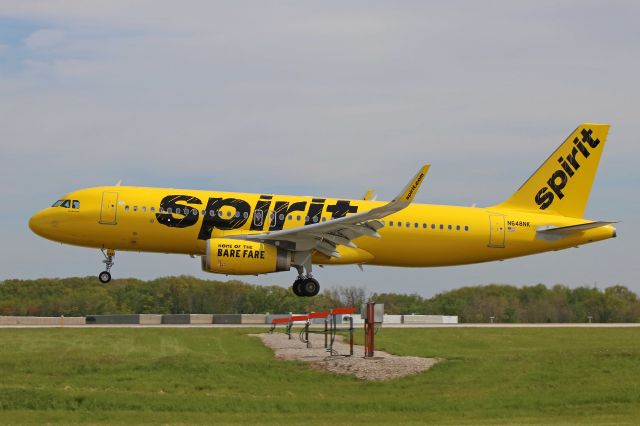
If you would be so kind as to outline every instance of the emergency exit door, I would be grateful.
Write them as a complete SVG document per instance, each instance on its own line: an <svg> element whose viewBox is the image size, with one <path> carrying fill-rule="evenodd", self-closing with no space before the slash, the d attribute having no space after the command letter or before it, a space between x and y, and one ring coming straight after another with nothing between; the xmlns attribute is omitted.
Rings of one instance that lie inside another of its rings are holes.
<svg viewBox="0 0 640 426"><path fill-rule="evenodd" d="M112 224L112 225L117 223L117 210L118 192L103 192L100 219L99 223L104 224Z"/></svg>
<svg viewBox="0 0 640 426"><path fill-rule="evenodd" d="M489 215L490 223L490 240L488 246L494 248L505 248L505 217L502 215Z"/></svg>

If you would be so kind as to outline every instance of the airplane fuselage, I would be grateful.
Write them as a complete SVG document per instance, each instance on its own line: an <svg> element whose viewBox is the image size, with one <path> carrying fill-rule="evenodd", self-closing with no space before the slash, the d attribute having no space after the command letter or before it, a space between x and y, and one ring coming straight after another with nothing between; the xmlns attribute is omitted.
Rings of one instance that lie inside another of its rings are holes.
<svg viewBox="0 0 640 426"><path fill-rule="evenodd" d="M42 210L31 219L30 226L37 234L52 240L74 245L115 250L205 255L205 241L210 238L229 237L235 234L265 233L323 222L365 211L385 204L384 202L287 195L271 195L160 188L115 186L84 189L67 194L63 199L79 201L79 208L52 207ZM312 261L316 264L363 264L410 267L424 267L458 265L498 260L571 247L616 236L612 225L587 230L553 241L539 237L537 231L545 227L561 227L590 222L586 220L529 211L521 211L494 207L484 208L421 204L414 203L403 210L385 218L379 233L382 238L361 237L356 239L357 248L339 247L340 257L328 257L316 253Z"/></svg>

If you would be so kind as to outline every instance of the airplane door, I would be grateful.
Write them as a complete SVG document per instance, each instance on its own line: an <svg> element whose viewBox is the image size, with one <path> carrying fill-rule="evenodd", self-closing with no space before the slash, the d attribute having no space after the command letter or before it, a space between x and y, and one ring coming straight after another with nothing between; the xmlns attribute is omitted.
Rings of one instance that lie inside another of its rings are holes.
<svg viewBox="0 0 640 426"><path fill-rule="evenodd" d="M99 223L104 224L116 224L117 203L118 199L118 192L103 192L100 219Z"/></svg>
<svg viewBox="0 0 640 426"><path fill-rule="evenodd" d="M490 240L488 246L494 248L505 248L505 217L502 215L489 215L490 223Z"/></svg>

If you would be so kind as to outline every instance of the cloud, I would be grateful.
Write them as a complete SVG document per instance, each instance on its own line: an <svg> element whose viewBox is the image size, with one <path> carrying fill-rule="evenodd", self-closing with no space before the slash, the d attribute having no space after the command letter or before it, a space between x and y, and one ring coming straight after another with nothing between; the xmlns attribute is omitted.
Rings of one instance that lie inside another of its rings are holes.
<svg viewBox="0 0 640 426"><path fill-rule="evenodd" d="M31 33L25 38L24 42L27 47L33 49L45 49L59 46L67 41L67 34L65 31L54 29L41 29Z"/></svg>

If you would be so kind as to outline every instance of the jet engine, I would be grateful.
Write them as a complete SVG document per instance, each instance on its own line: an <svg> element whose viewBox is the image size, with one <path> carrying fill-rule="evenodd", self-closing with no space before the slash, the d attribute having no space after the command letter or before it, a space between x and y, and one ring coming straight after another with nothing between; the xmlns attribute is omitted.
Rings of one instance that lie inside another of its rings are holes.
<svg viewBox="0 0 640 426"><path fill-rule="evenodd" d="M206 241L206 255L201 257L203 271L231 275L255 275L289 270L291 266L291 253L286 250L268 244L242 240L219 238L213 238Z"/></svg>

